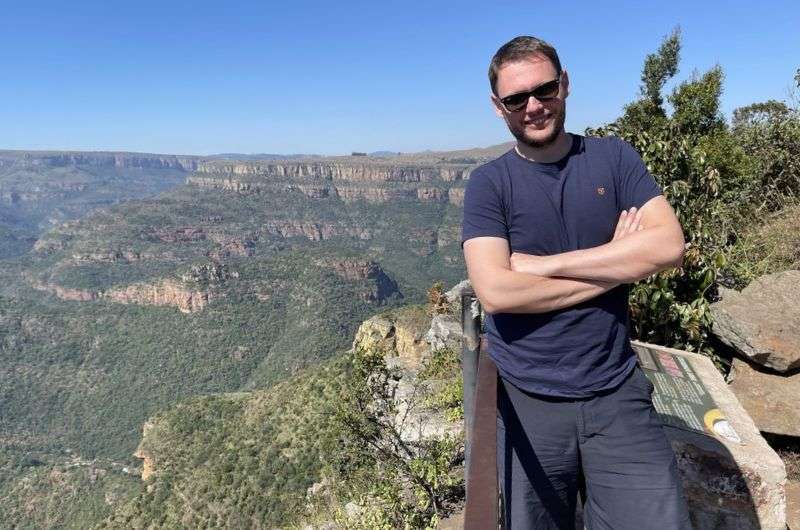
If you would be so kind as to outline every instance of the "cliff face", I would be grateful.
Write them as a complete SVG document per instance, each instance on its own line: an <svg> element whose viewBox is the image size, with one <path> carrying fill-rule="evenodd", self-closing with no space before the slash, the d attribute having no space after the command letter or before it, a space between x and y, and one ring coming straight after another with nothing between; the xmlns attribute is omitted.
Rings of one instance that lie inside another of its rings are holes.
<svg viewBox="0 0 800 530"><path fill-rule="evenodd" d="M475 164L444 164L440 165L418 164L405 164L388 161L357 162L352 158L328 160L311 162L297 161L241 162L236 163L216 161L201 162L197 168L198 173L213 176L248 176L271 180L285 179L296 180L307 179L331 181L368 182L410 182L419 183L439 181L453 182L467 179Z"/></svg>
<svg viewBox="0 0 800 530"><path fill-rule="evenodd" d="M338 199L346 203L363 200L369 203L383 203L395 201L416 201L426 203L449 203L459 206L463 203L463 185L476 165L447 163L439 164L412 163L395 161L365 161L344 157L340 159L327 159L319 161L272 161L250 162L207 161L199 164L196 173L186 179L187 184L205 188L217 189L245 194L282 193L300 193L311 199Z"/></svg>
<svg viewBox="0 0 800 530"><path fill-rule="evenodd" d="M132 304L176 307L183 313L192 313L202 310L209 302L213 296L211 292L188 288L175 280L167 279L154 284L142 283L104 292L104 297L115 302L126 304Z"/></svg>
<svg viewBox="0 0 800 530"><path fill-rule="evenodd" d="M131 304L175 307L183 313L192 313L202 310L209 302L213 298L213 294L207 290L192 289L174 279L165 279L152 283L140 283L104 291L95 291L83 289L66 288L53 283L32 282L32 287L38 290L51 293L61 300L86 302L101 299L105 299L124 304Z"/></svg>
<svg viewBox="0 0 800 530"><path fill-rule="evenodd" d="M416 186L405 181L398 182L388 186L386 181L364 179L359 186L357 180L347 181L343 184L278 180L245 180L232 177L228 173L226 177L215 178L203 173L197 173L186 178L186 184L206 188L237 192L241 194L251 194L299 192L311 199L337 198L347 203L362 200L371 203L382 203L392 201L446 202L459 206L463 204L463 187L456 186L450 187ZM452 185L450 181L441 180L439 185L447 183Z"/></svg>

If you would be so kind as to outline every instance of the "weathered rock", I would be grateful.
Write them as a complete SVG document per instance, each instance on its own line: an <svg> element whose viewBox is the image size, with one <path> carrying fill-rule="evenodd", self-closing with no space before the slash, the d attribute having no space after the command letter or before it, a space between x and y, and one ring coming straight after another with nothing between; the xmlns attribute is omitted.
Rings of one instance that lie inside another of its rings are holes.
<svg viewBox="0 0 800 530"><path fill-rule="evenodd" d="M445 293L445 295L449 303L455 303L460 304L461 298L464 292L472 290L470 280L463 280Z"/></svg>
<svg viewBox="0 0 800 530"><path fill-rule="evenodd" d="M353 349L362 348L366 350L374 348L378 348L386 350L394 350L395 341L393 321L381 315L375 315L361 324L356 333L353 345Z"/></svg>
<svg viewBox="0 0 800 530"><path fill-rule="evenodd" d="M165 279L153 284L143 283L133 284L125 287L108 290L103 293L104 298L123 304L133 304L177 307L182 313L192 313L202 310L214 296L208 291L193 290L172 279Z"/></svg>
<svg viewBox="0 0 800 530"><path fill-rule="evenodd" d="M421 368L423 359L429 355L429 350L428 345L425 339L425 330L406 325L396 321L395 326L395 335L396 339L395 346L398 355L409 368L417 369Z"/></svg>
<svg viewBox="0 0 800 530"><path fill-rule="evenodd" d="M675 453L686 499L688 503L693 525L696 530L753 530L757 529L784 530L786 525L785 468L781 459L768 445L755 425L713 364L708 358L699 355L648 344L634 343L635 347L643 346L651 349L666 351L685 358L700 378L719 409L740 439L740 443L723 438L665 425L664 429Z"/></svg>
<svg viewBox="0 0 800 530"><path fill-rule="evenodd" d="M450 348L458 350L461 346L462 334L462 329L460 321L454 316L447 314L438 314L433 317L431 323L431 327L425 336L425 340L429 343L431 350Z"/></svg>
<svg viewBox="0 0 800 530"><path fill-rule="evenodd" d="M143 442L140 443L133 455L134 457L142 460L143 467L142 468L141 477L142 481L147 481L156 471L154 460L152 456L146 451L145 451ZM142 442L154 426L154 423L150 421L146 421L143 425L142 429Z"/></svg>
<svg viewBox="0 0 800 530"><path fill-rule="evenodd" d="M788 377L778 374L771 374L762 372L755 369L746 362L738 359L734 359L730 379L730 388L753 419L759 430L771 433L794 436L800 436L800 410L798 406L798 397L800 397L800 373Z"/></svg>
<svg viewBox="0 0 800 530"><path fill-rule="evenodd" d="M438 381L420 381L415 370L405 370L390 361L386 363L390 366L394 364L399 368L401 376L397 383L394 395L397 411L394 422L400 436L405 442L416 442L438 438L448 435L458 435L463 433L463 422L455 422L447 420L440 411L425 406L425 400L440 387Z"/></svg>
<svg viewBox="0 0 800 530"><path fill-rule="evenodd" d="M441 412L426 405L426 399L441 388L442 381L432 380L420 380L419 373L425 363L431 356L432 349L428 344L425 333L425 325L431 322L422 309L413 306L397 312L391 312L372 317L363 323L356 332L353 348L362 348L367 349L378 348L384 352L386 366L396 371L399 376L393 391L394 401L397 408L394 423L402 439L407 442L416 442L421 440L441 437L445 435L458 435L463 432L463 422L453 422L446 419ZM460 331L460 324L456 321L456 325Z"/></svg>
<svg viewBox="0 0 800 530"><path fill-rule="evenodd" d="M754 281L742 291L725 290L721 292L722 300L710 306L714 319L713 332L722 341L753 361L779 371L786 371L800 366L800 306L796 303L800 296L800 271L785 271L764 276Z"/></svg>

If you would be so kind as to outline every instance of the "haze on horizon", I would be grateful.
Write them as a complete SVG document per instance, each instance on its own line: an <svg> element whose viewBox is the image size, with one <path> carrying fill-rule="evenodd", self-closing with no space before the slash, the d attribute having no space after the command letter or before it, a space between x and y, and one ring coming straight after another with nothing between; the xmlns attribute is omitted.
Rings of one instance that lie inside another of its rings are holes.
<svg viewBox="0 0 800 530"><path fill-rule="evenodd" d="M766 99L786 100L800 59L800 4L787 0L763 2L755 13L751 3L737 1L718 6L681 1L655 7L626 0L610 9L594 2L580 2L568 9L558 5L460 3L457 8L442 5L297 2L291 4L240 2L221 8L210 2L194 2L191 7L147 1L131 4L41 2L6 7L0 26L0 54L6 74L0 88L1 149L124 151L181 154L254 153L339 155L352 152L448 150L490 146L510 140L508 132L489 107L486 67L497 47L518 34L534 34L557 47L572 82L566 127L575 133L613 120L637 94L642 61L676 25L682 30L682 61L677 83L720 63L725 73L723 111L728 118L735 108Z"/></svg>

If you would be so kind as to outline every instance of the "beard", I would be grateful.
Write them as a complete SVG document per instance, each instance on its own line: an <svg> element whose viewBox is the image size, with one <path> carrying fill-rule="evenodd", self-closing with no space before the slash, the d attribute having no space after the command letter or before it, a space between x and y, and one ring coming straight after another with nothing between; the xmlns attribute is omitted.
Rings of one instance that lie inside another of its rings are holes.
<svg viewBox="0 0 800 530"><path fill-rule="evenodd" d="M565 106L562 106L554 111L551 120L551 129L543 136L537 137L527 133L524 124L520 127L512 126L507 120L507 126L514 137L521 143L533 148L542 148L547 147L555 142L555 141L564 130L565 116ZM546 130L536 132L545 132Z"/></svg>

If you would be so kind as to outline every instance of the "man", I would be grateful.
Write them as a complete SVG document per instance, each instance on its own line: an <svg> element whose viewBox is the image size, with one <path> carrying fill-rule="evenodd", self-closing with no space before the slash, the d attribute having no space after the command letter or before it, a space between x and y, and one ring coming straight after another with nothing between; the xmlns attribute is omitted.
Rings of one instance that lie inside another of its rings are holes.
<svg viewBox="0 0 800 530"><path fill-rule="evenodd" d="M680 266L684 247L683 235L675 214L632 146L617 138L588 138L564 132L565 102L569 92L569 78L552 46L534 37L517 37L500 48L490 64L491 101L517 141L515 148L472 172L465 195L462 243L470 279L487 315L485 330L491 356L498 367L498 463L507 529L573 529L578 490L585 492L584 518L587 529L691 529L673 453L651 403L652 386L638 366L628 335L627 285L663 269Z"/></svg>

